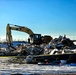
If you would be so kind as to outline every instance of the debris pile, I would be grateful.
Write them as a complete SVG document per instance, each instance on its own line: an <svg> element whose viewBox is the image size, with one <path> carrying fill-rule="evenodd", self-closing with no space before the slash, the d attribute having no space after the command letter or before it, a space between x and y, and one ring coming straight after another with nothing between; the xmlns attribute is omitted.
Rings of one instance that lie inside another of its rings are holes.
<svg viewBox="0 0 76 75"><path fill-rule="evenodd" d="M59 37L54 39L49 42L49 44L47 44L44 48L44 54L49 54L62 53L72 52L76 52L76 46L73 42L73 41L68 38L67 39L65 35L64 37L60 35Z"/></svg>
<svg viewBox="0 0 76 75"><path fill-rule="evenodd" d="M58 54L69 53L76 53L76 46L73 42L72 39L71 41L69 37L68 39L65 35L63 36L60 35L58 38L55 38L51 40L48 44L44 43L40 45L33 45L28 43L26 44L21 44L16 46L16 50L10 50L7 48L0 48L0 55L4 55L1 53L7 54L5 53L12 54L10 53L15 54L16 54L20 56L25 55L23 56L32 55L43 55L47 54L52 55L52 54L56 54L60 53Z"/></svg>
<svg viewBox="0 0 76 75"><path fill-rule="evenodd" d="M19 52L21 56L22 55L27 55L25 56L30 55L40 55L44 54L42 55L46 54L53 55L51 54L56 54L60 53L58 54L69 53L75 53L76 51L76 46L73 42L73 41L68 38L65 37L67 36L62 36L60 35L59 37L51 40L48 44L44 43L40 45L24 44L22 44L18 46L16 46L16 50L12 52L15 52L13 53Z"/></svg>
<svg viewBox="0 0 76 75"><path fill-rule="evenodd" d="M65 47L68 48L73 49L75 47L73 41L68 38L67 39L65 35L64 37L60 35L58 38L53 39L50 43L51 47L59 49L64 49Z"/></svg>

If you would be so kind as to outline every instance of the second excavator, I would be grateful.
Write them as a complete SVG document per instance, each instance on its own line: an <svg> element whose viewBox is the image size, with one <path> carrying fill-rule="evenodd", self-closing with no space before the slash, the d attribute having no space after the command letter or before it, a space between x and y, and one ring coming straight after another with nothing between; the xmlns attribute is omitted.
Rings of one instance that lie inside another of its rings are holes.
<svg viewBox="0 0 76 75"><path fill-rule="evenodd" d="M36 34L30 29L26 27L17 25L7 24L6 31L6 40L9 46L10 45L11 46L12 41L12 37L11 30L14 30L27 33L28 35L29 33L29 40L28 41L33 44L39 45L43 43L47 43L51 41L52 39L52 37L48 35L42 36L40 35L42 34Z"/></svg>

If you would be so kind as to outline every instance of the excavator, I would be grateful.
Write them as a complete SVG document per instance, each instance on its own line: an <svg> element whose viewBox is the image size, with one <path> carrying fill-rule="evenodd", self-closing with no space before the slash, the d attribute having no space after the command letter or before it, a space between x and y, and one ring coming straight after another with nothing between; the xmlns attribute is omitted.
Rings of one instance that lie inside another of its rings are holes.
<svg viewBox="0 0 76 75"><path fill-rule="evenodd" d="M28 35L29 33L29 37L28 42L34 44L39 45L43 43L47 43L51 41L52 39L52 37L48 35L42 36L40 35L42 34L36 34L30 29L26 27L17 25L9 24L7 24L6 31L6 40L8 45L11 46L12 44L13 39L12 41L12 35L11 31L14 30L27 33Z"/></svg>

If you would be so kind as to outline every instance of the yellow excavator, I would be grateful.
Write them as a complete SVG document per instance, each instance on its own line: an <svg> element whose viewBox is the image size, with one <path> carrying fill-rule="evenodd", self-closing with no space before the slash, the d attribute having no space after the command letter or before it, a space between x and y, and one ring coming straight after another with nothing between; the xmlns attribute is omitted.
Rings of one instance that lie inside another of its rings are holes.
<svg viewBox="0 0 76 75"><path fill-rule="evenodd" d="M42 36L40 35L42 34L36 34L30 29L26 27L17 25L7 24L6 31L6 40L9 46L11 46L12 42L12 37L11 30L14 30L27 33L28 34L29 34L30 39L28 40L30 43L38 45L43 43L47 43L51 41L52 39L52 37L48 35Z"/></svg>

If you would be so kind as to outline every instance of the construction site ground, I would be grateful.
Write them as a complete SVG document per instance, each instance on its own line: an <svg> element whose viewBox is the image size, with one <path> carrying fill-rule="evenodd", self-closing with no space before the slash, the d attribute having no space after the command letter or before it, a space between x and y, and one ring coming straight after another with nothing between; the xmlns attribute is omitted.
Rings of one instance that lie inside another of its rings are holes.
<svg viewBox="0 0 76 75"><path fill-rule="evenodd" d="M0 66L1 64L0 69L0 74L3 75L9 75L13 74L11 75L15 74L20 75L18 74L27 75L76 75L76 66L74 65L69 64L68 66L68 64L64 65L57 65L59 66L55 65L57 66L53 65L44 65L32 64L28 64L14 63L9 63L8 60L10 60L11 57L0 57Z"/></svg>

